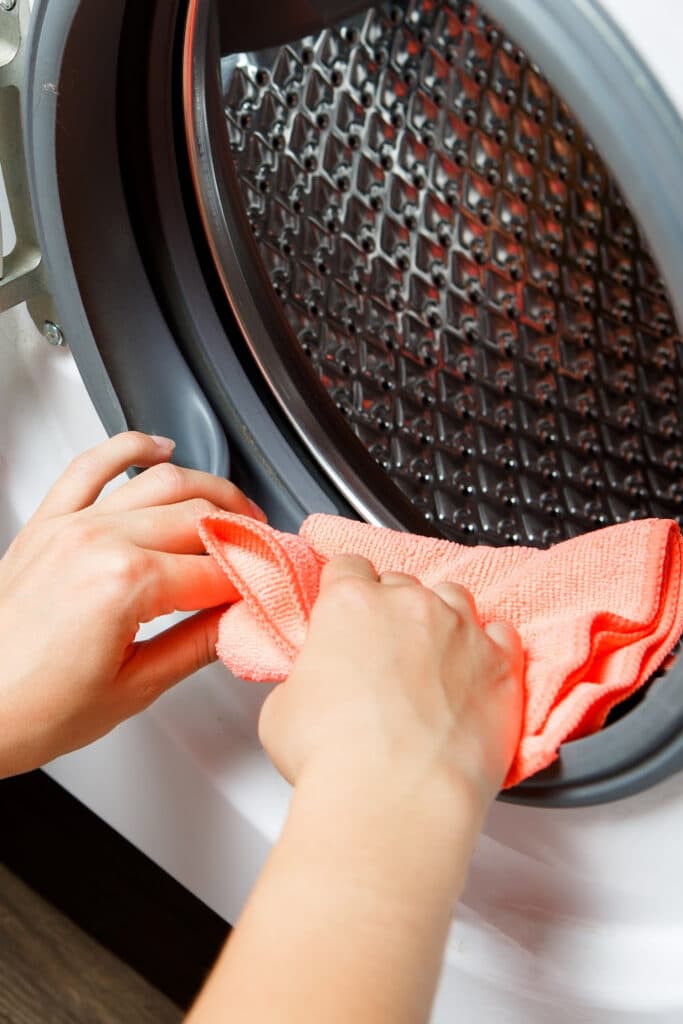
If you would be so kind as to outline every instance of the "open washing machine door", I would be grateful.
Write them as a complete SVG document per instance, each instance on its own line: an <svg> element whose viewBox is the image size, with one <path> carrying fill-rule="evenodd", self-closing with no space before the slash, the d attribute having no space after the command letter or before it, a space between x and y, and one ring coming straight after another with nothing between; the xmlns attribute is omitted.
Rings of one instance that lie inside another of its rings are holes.
<svg viewBox="0 0 683 1024"><path fill-rule="evenodd" d="M65 338L102 423L109 432L129 426L175 436L180 461L218 472L231 471L281 528L294 529L308 511L333 511L468 542L546 544L608 522L650 514L679 517L683 456L677 304L683 295L683 212L677 204L683 133L672 99L683 90L675 72L660 83L599 2L414 2L371 9L353 2L260 11L252 23L218 0L99 4L94 0L36 0L27 46L19 51L19 7L0 14L23 59L23 129L36 236L47 274L24 275L33 313L51 340ZM683 1011L683 908L679 896L681 781L672 774L683 765L683 669L678 661L600 735L565 745L558 763L509 795L541 809L497 805L493 811L450 942L435 1018L510 1021L675 1021ZM257 749L255 723L263 691L233 682L215 667L194 687L180 687L144 717L50 768L57 778L225 916L233 920L286 812L287 790ZM29 371L36 418L74 401L75 378L42 395ZM647 28L669 19L673 37L682 15L662 0L649 6ZM606 807L550 811L625 797L671 776L656 788ZM638 28L640 7L615 5ZM59 312L48 314L39 293L46 286Z"/></svg>

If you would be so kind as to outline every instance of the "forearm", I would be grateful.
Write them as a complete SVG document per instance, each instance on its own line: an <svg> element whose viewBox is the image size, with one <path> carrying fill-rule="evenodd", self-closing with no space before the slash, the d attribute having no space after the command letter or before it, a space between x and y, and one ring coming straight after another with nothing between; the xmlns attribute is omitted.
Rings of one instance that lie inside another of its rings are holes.
<svg viewBox="0 0 683 1024"><path fill-rule="evenodd" d="M329 797L320 781L297 790L284 833L272 855L237 928L189 1018L192 1024L214 1024L226 1020L256 1024L261 1021L334 1022L413 1024L426 1019L437 979L453 903L459 895L480 821L452 792L429 792L421 802L410 787L394 787L392 780L371 782L361 779Z"/></svg>

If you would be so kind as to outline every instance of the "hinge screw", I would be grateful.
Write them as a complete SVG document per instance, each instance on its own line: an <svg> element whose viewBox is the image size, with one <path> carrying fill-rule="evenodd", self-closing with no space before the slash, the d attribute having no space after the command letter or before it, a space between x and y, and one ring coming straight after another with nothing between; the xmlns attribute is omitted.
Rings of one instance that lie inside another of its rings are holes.
<svg viewBox="0 0 683 1024"><path fill-rule="evenodd" d="M64 335L61 327L52 321L45 321L43 327L43 335L49 344L55 346L63 346L65 343ZM0 4L1 6L4 0L0 0ZM7 0L7 2L11 2L11 0Z"/></svg>

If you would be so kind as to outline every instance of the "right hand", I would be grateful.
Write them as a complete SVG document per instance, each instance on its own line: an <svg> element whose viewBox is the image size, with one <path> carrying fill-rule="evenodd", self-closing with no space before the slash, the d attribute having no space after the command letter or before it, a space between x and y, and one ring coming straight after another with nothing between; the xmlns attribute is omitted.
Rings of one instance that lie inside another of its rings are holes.
<svg viewBox="0 0 683 1024"><path fill-rule="evenodd" d="M497 622L481 627L471 594L457 584L444 584L429 590L413 578L396 572L378 578L370 563L356 556L341 556L329 562L323 570L319 597L311 615L307 639L287 682L276 688L263 705L259 736L280 773L295 784L318 773L340 781L356 774L360 783L379 773L384 778L400 775L407 786L415 788L437 777L464 795L475 818L480 819L502 783L517 746L521 726L523 653L519 636L512 627Z"/></svg>

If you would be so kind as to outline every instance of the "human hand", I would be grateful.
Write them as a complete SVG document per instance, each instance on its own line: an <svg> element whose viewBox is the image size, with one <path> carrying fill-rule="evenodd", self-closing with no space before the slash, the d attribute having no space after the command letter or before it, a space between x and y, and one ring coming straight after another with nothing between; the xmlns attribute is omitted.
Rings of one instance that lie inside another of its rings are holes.
<svg viewBox="0 0 683 1024"><path fill-rule="evenodd" d="M359 557L340 557L327 564L322 573L320 593L310 619L307 639L288 680L267 696L259 722L261 740L277 767L296 787L284 830L218 965L189 1018L197 1024L213 1024L228 1016L251 1021L269 1021L276 1004L280 1021L390 1021L401 1024L428 1019L454 902L462 888L468 863L486 808L503 780L519 738L522 704L522 649L515 630L498 624L481 628L470 594L451 583L429 590L407 575L386 573L379 581L370 563Z"/></svg>
<svg viewBox="0 0 683 1024"><path fill-rule="evenodd" d="M217 625L221 607L237 598L231 584L202 547L195 524L203 516L221 509L262 518L263 514L230 481L168 464L174 442L128 431L75 458L0 561L0 649L3 658L0 679L0 776L29 770L101 736L124 719L146 707L167 688L214 659ZM134 642L140 624L172 612L207 609L147 641ZM102 487L131 465L149 468L97 502Z"/></svg>
<svg viewBox="0 0 683 1024"><path fill-rule="evenodd" d="M446 780L467 798L476 818L480 818L504 779L518 742L521 724L523 651L515 629L497 622L481 628L471 594L457 584L444 584L430 590L409 576L392 572L378 579L370 563L359 557L336 557L323 569L320 594L311 616L307 639L288 681L273 692L264 704L260 721L261 740L279 770L295 784L304 776L321 774L342 780L358 769L365 780L376 772L399 776L416 789L431 779Z"/></svg>

